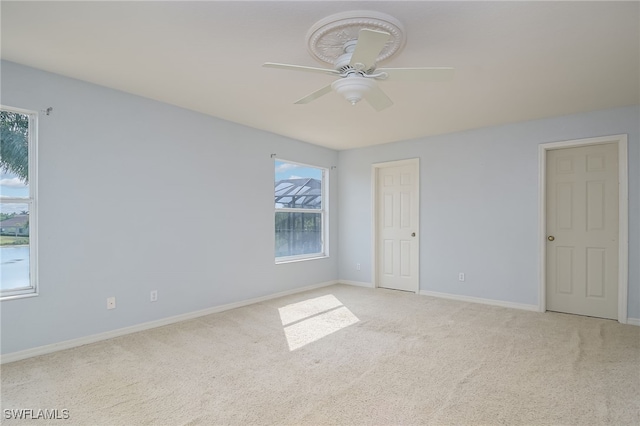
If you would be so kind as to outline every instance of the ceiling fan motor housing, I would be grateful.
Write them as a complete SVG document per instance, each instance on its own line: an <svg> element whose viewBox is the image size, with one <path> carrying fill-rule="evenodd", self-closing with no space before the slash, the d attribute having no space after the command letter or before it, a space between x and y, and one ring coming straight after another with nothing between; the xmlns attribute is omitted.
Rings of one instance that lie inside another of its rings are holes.
<svg viewBox="0 0 640 426"><path fill-rule="evenodd" d="M347 41L344 46L344 53L336 58L334 64L334 68L342 73L346 73L350 70L354 70L350 63L355 47L357 43L357 39Z"/></svg>
<svg viewBox="0 0 640 426"><path fill-rule="evenodd" d="M358 63L351 65L351 59L358 40L351 40L345 43L344 48L344 53L336 58L334 64L334 68L341 73L346 75L351 74L365 75L375 70L376 63L373 63L368 69L364 64Z"/></svg>

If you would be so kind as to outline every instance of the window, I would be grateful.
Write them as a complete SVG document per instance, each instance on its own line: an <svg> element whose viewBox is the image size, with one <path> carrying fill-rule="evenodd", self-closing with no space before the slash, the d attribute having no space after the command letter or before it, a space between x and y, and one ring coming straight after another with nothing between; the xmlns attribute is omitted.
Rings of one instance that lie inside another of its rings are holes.
<svg viewBox="0 0 640 426"><path fill-rule="evenodd" d="M282 262L305 259L323 257L327 255L326 239L327 231L327 208L326 195L327 169L280 160L275 160L275 254L276 262Z"/></svg>
<svg viewBox="0 0 640 426"><path fill-rule="evenodd" d="M35 195L36 171L36 113L3 106L0 109L0 281L0 298L6 299L36 294L36 249L35 244L36 222L36 199Z"/></svg>

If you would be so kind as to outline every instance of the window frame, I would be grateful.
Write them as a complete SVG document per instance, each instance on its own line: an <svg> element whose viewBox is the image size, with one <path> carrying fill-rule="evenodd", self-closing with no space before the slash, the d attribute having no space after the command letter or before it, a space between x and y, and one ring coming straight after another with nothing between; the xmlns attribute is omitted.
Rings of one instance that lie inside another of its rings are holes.
<svg viewBox="0 0 640 426"><path fill-rule="evenodd" d="M38 296L38 282L37 251L38 231L37 198L37 187L38 157L37 153L38 137L38 112L0 104L0 110L24 115L28 116L29 129L28 134L28 163L29 185L29 194L27 198L17 197L0 197L0 204L27 204L29 213L29 287L25 287L11 290L0 290L0 301L12 300L22 298Z"/></svg>
<svg viewBox="0 0 640 426"><path fill-rule="evenodd" d="M308 167L321 170L321 209L289 208L276 208L275 201L273 205L274 211L273 223L274 227L274 256L276 264L281 264L304 261L327 258L329 257L328 235L329 223L329 204L328 200L329 172L329 168L317 165L308 164L289 160L282 158L274 158L274 185L275 183L275 162L281 162L288 163L303 167ZM295 213L318 213L322 216L320 221L322 229L320 233L322 252L287 256L275 257L275 217L278 212Z"/></svg>

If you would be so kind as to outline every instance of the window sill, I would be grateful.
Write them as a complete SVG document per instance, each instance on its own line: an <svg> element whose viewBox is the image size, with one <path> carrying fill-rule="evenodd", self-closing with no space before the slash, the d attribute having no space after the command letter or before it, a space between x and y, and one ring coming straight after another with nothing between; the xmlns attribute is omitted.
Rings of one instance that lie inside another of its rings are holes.
<svg viewBox="0 0 640 426"><path fill-rule="evenodd" d="M34 297L40 295L36 292L30 292L32 293L16 294L14 295L0 296L0 302L19 299Z"/></svg>
<svg viewBox="0 0 640 426"><path fill-rule="evenodd" d="M315 260L328 258L330 256L323 254L319 254L321 255L317 255L306 257L298 257L280 258L275 260L275 264L280 264L295 263L299 262Z"/></svg>

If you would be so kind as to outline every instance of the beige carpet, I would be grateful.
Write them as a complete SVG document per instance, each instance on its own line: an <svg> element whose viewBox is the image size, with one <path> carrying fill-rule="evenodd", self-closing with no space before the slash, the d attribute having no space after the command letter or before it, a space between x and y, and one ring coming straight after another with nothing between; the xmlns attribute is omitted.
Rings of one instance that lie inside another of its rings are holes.
<svg viewBox="0 0 640 426"><path fill-rule="evenodd" d="M151 425L347 424L516 425L640 425L640 327L621 325L613 321L551 313L544 314L438 299L399 292L338 285L287 297L2 366L2 424ZM6 421L4 409L69 409L70 420Z"/></svg>

